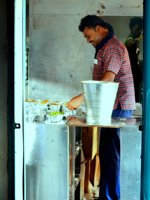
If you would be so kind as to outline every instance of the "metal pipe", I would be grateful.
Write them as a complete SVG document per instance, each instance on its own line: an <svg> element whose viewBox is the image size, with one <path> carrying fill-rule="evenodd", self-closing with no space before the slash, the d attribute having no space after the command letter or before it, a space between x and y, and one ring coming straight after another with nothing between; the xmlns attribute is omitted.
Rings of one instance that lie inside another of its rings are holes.
<svg viewBox="0 0 150 200"><path fill-rule="evenodd" d="M150 7L150 2L149 0L145 0L144 3L144 28L143 47L143 54L144 58L143 69L143 110L142 129L142 156L141 183L141 200L150 200L150 46L149 48L150 40L150 25L149 27L150 21L150 11L149 13Z"/></svg>

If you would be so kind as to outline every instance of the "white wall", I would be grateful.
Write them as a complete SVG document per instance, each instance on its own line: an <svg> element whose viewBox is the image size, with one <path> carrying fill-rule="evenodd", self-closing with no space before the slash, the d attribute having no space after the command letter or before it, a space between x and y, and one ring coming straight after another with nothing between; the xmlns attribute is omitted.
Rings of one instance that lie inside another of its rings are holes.
<svg viewBox="0 0 150 200"><path fill-rule="evenodd" d="M111 1L103 0L104 1L98 0L94 1L88 0L65 0L61 1L49 0L30 0L30 12L29 17L30 21L29 36L30 40L29 75L29 99L67 100L82 92L80 80L86 80L91 79L94 55L95 51L91 44L87 44L81 32L78 31L78 27L81 18L88 14L96 14L100 16L111 16L109 21L114 23L114 27L117 37L122 40L128 36L128 19L126 16L142 16L143 12L143 0L137 0L133 1L127 0L115 0ZM119 22L119 17L115 19L115 24L112 16L117 16L124 16L123 22L124 20L127 24L127 25Z"/></svg>
<svg viewBox="0 0 150 200"><path fill-rule="evenodd" d="M0 200L6 200L8 197L8 183L7 164L7 156L8 152L7 137L7 50L7 34L6 27L7 29L6 14L6 2L5 0L1 0L0 3L0 49Z"/></svg>

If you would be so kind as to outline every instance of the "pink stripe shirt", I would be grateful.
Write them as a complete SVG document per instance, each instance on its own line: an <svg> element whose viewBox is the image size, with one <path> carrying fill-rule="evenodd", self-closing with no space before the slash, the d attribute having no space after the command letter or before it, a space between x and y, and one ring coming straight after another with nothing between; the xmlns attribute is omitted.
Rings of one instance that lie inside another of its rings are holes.
<svg viewBox="0 0 150 200"><path fill-rule="evenodd" d="M97 64L94 64L93 76L93 80L101 80L101 79L106 72L107 71L111 71L116 74L114 81L120 83L119 86L115 103L114 108L115 110L117 107L118 103L120 103L122 111L123 110L134 110L135 108L135 98L134 89L133 78L130 63L129 56L126 48L122 42L117 39L113 36L100 48L95 58L97 60Z"/></svg>

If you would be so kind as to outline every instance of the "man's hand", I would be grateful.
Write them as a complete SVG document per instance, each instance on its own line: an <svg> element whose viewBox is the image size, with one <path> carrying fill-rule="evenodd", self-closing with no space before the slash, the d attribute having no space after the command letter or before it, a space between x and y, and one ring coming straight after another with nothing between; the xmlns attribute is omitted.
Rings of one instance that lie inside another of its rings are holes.
<svg viewBox="0 0 150 200"><path fill-rule="evenodd" d="M84 101L83 96L82 94L79 95L71 99L66 105L66 107L70 110L76 110L82 103Z"/></svg>

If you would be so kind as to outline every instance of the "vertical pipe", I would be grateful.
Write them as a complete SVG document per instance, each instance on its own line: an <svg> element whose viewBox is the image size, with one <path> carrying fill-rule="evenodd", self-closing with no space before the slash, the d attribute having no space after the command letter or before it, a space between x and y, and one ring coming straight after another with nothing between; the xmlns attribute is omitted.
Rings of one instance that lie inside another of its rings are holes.
<svg viewBox="0 0 150 200"><path fill-rule="evenodd" d="M15 185L15 200L23 200L23 149L23 111L22 107L23 97L22 98L23 90L23 61L25 49L24 48L24 38L23 38L25 34L23 33L24 27L23 23L24 23L23 9L25 9L23 7L25 0L15 0L14 3L15 18L14 19L14 124L15 132L14 139L15 159L14 167L15 179L14 181ZM15 123L20 124L20 128L15 128Z"/></svg>
<svg viewBox="0 0 150 200"><path fill-rule="evenodd" d="M8 79L7 102L8 105L7 110L7 121L8 141L8 159L7 163L8 171L8 199L11 200L15 200L15 196L14 194L15 188L14 179L15 181L14 168L15 157L14 142L14 117L14 8L14 1L10 0L7 0L7 33L8 49L7 60L8 58ZM6 197L7 199L7 195L6 193ZM6 2L6 1L2 1L5 2Z"/></svg>
<svg viewBox="0 0 150 200"><path fill-rule="evenodd" d="M143 86L144 90L143 101L143 111L142 130L142 162L141 181L141 200L150 200L150 25L149 27L150 21L150 11L149 13L150 7L150 2L149 0L145 0L144 3L144 35L143 39L144 44L143 48L144 56L144 61L143 66L144 64L143 75Z"/></svg>
<svg viewBox="0 0 150 200"><path fill-rule="evenodd" d="M24 118L25 114L25 103L24 105L25 100L26 92L25 94L26 90L25 88L26 76L26 4L27 0L23 0L22 5L22 20L23 18L22 27L22 51L23 57L22 62L23 60L22 67L22 87L23 85L22 92L22 116L23 122L22 126L23 132L23 170L24 168L23 173L23 199L26 200L26 172L25 168L26 170L25 161L25 143L24 145L25 137L24 139L25 135L25 116Z"/></svg>

